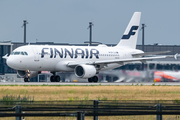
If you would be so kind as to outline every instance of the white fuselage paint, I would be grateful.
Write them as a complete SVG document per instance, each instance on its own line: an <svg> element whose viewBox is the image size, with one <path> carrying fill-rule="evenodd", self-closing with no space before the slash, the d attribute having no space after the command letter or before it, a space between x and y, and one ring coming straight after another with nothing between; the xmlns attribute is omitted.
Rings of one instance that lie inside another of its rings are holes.
<svg viewBox="0 0 180 120"><path fill-rule="evenodd" d="M104 45L92 46L72 46L38 45L29 45L20 47L15 49L11 55L9 57L5 56L3 57L8 60L7 61L8 66L9 66L14 69L19 70L26 71L26 73L28 73L27 71L50 71L54 73L55 72L73 72L76 66L81 65L87 65L85 66L89 68L85 71L80 73L82 73L92 77L91 73L90 72L91 70L94 72L98 73L99 71L111 69L119 67L130 61L143 61L149 59L154 59L153 57L151 58L140 58L138 59L139 56L135 56L135 54L141 53L145 53L143 51L135 49L136 47L138 33L139 27L140 22L141 12L135 12L132 17L119 43L114 47L108 47ZM92 66L97 70L93 71ZM135 58L133 58L133 54ZM79 71L82 70L81 68Z"/></svg>
<svg viewBox="0 0 180 120"><path fill-rule="evenodd" d="M43 71L48 71L61 72L59 71L66 72L73 72L75 68L71 67L69 67L66 65L70 62L83 62L87 61L90 62L106 60L114 60L121 59L132 58L131 54L134 53L142 53L142 51L140 50L128 48L111 47L101 46L93 46L95 47L89 46L68 46L38 45L26 45L28 46L23 46L16 49L12 52L26 52L29 54L27 55L21 55L23 54L15 55L10 55L7 60L8 67L9 66L17 70L22 70ZM121 66L124 64L116 63L112 63L104 66L100 71L105 70L116 68Z"/></svg>

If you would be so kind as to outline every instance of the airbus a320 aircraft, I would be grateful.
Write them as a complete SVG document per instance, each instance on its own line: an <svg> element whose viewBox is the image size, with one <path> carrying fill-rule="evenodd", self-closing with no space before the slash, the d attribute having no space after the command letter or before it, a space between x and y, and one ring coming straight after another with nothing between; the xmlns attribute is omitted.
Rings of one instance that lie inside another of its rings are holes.
<svg viewBox="0 0 180 120"><path fill-rule="evenodd" d="M119 67L127 63L135 61L139 61L144 62L148 60L167 57L168 56L150 57L141 57L146 55L162 53L164 52L144 53L143 51L136 49L136 46L140 21L141 12L135 12L132 17L120 41L117 45L113 47L109 47L105 45L91 46L76 46L42 45L27 45L16 48L9 56L2 57L8 60L6 60L8 66L12 68L17 70L17 74L21 77L24 77L24 81L27 82L33 77L34 77L43 71L50 71L54 74L50 77L51 82L60 82L60 76L56 75L56 72L74 72L77 77L86 79L90 82L97 82L99 78L95 75L100 71L112 69Z"/></svg>

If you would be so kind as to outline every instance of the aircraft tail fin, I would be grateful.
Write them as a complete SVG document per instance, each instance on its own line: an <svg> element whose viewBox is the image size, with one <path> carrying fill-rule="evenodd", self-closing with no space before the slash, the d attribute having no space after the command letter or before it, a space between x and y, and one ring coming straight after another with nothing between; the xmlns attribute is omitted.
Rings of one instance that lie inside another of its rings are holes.
<svg viewBox="0 0 180 120"><path fill-rule="evenodd" d="M129 47L135 49L136 47L137 40L139 27L141 15L141 12L135 12L132 17L122 37L120 41L116 46L117 47L124 46Z"/></svg>

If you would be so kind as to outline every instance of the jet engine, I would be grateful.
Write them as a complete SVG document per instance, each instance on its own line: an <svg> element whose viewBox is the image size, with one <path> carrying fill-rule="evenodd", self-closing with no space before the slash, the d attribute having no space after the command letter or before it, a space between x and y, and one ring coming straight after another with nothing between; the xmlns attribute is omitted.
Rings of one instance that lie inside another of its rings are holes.
<svg viewBox="0 0 180 120"><path fill-rule="evenodd" d="M92 65L79 65L77 66L76 66L74 70L75 74L77 77L87 79L85 78L90 78L96 75L96 71L97 72L95 67Z"/></svg>
<svg viewBox="0 0 180 120"><path fill-rule="evenodd" d="M19 76L24 78L26 75L26 71L18 70L17 73Z"/></svg>
<svg viewBox="0 0 180 120"><path fill-rule="evenodd" d="M18 70L17 73L19 76L25 78L26 77L30 79L36 76L42 72L36 71L26 71Z"/></svg>

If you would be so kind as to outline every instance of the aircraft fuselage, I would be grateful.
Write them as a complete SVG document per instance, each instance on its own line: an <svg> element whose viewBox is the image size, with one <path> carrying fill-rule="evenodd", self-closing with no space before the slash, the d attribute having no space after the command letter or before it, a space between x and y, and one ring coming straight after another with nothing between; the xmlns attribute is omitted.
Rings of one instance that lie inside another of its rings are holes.
<svg viewBox="0 0 180 120"><path fill-rule="evenodd" d="M74 69L66 65L70 62L74 62L91 61L91 62L95 61L110 60L115 59L113 60L130 58L132 57L130 53L141 52L140 50L134 51L134 49L127 49L112 47L101 47L95 46L97 47L83 46L58 46L44 45L46 46L40 45L26 45L28 46L23 46L18 48L13 51L13 54L9 56L7 60L7 64L11 67L18 70L23 70L44 71L57 71L55 72L62 71L72 72ZM108 64L108 66L101 70L105 70L115 68L121 66L121 64L115 63L111 63L113 64ZM28 55L22 54L20 53L23 52L27 52Z"/></svg>

